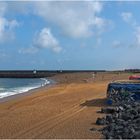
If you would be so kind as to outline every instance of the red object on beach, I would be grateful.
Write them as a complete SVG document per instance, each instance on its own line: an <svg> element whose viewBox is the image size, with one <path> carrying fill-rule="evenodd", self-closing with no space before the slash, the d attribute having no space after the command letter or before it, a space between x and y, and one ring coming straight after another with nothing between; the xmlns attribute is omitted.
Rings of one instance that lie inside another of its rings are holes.
<svg viewBox="0 0 140 140"><path fill-rule="evenodd" d="M133 75L129 77L129 80L140 80L140 74L139 76L137 75Z"/></svg>

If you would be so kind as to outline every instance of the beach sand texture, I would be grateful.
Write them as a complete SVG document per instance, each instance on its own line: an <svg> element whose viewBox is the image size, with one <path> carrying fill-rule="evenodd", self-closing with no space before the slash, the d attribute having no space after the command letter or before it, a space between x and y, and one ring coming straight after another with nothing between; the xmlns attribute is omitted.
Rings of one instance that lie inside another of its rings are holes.
<svg viewBox="0 0 140 140"><path fill-rule="evenodd" d="M89 72L90 73L78 73L62 74L52 77L53 80L56 80L57 84L49 88L46 87L36 91L33 93L26 96L22 96L2 103L0 103L0 138L20 138L18 139L27 138L34 138L71 139L75 138L76 139L81 139L102 138L103 136L97 131L90 131L90 128L100 128L95 124L97 117L100 117L104 114L96 113L101 107L105 106L106 95L106 91L108 83L113 80L118 79L116 80L123 79L127 79L130 74L106 73L97 73L93 80L93 73Z"/></svg>

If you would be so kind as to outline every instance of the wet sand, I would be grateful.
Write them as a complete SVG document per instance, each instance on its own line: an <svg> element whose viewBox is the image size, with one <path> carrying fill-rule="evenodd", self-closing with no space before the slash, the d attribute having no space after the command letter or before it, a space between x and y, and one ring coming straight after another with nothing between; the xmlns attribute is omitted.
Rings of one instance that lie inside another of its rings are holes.
<svg viewBox="0 0 140 140"><path fill-rule="evenodd" d="M100 128L95 124L97 117L104 115L96 112L102 107L107 105L105 104L106 98L106 91L108 83L113 80L117 79L127 79L130 74L116 73L117 74L111 73L97 73L93 79L93 73L72 73L70 74L62 74L52 77L52 80L54 80L58 83L56 85L48 88L42 88L37 90L32 94L28 94L25 96L14 98L5 102L0 103L0 138L20 138L18 139L26 138L30 139L31 138L35 138L66 139L87 139L104 138L99 132L95 131L90 131L90 128Z"/></svg>

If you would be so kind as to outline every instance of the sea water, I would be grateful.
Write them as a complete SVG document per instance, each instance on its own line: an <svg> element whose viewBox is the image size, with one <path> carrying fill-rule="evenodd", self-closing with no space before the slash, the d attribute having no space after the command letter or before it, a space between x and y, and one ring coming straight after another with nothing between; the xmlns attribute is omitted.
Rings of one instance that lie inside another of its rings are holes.
<svg viewBox="0 0 140 140"><path fill-rule="evenodd" d="M50 84L50 81L45 78L0 78L0 98L2 98L17 94L22 94L20 93L26 92L32 89L38 88L47 85L45 84Z"/></svg>

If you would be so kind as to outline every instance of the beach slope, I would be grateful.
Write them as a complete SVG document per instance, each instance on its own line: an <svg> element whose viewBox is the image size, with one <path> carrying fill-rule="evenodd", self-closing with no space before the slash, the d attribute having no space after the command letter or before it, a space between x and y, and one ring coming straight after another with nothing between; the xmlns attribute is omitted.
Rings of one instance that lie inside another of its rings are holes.
<svg viewBox="0 0 140 140"><path fill-rule="evenodd" d="M32 138L46 138L59 139L57 138L64 139L70 139L74 138L78 139L102 138L102 135L97 131L91 131L90 128L100 128L95 124L97 117L102 117L102 114L96 112L102 107L105 106L106 96L106 89L108 84L111 80L125 78L123 77L128 77L129 74L122 74L124 75L116 74L97 74L93 79L93 73L74 73L70 74L65 74L57 75L51 79L58 81L57 84L49 88L43 88L34 92L34 93L7 101L0 104L0 138Z"/></svg>

